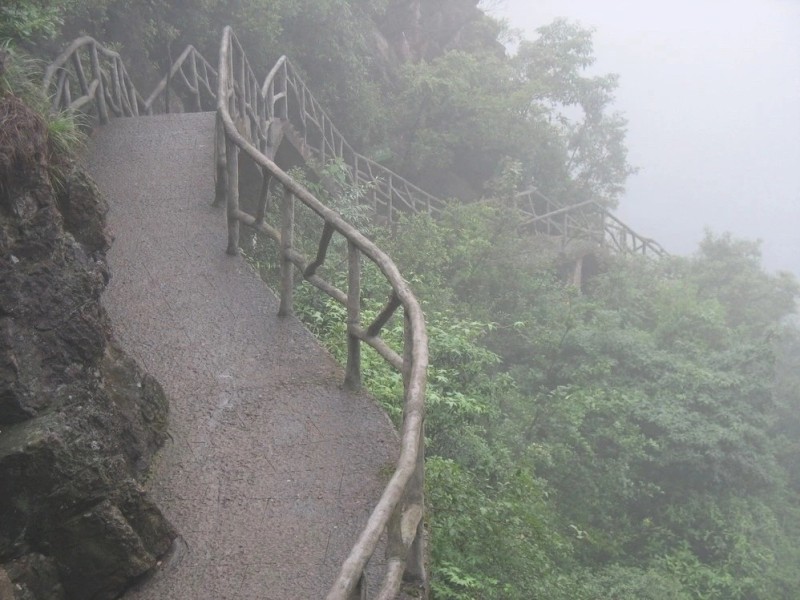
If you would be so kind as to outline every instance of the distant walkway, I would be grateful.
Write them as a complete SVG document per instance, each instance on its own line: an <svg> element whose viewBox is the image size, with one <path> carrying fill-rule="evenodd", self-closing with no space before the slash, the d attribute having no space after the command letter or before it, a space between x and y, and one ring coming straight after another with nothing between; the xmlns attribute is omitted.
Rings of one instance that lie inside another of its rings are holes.
<svg viewBox="0 0 800 600"><path fill-rule="evenodd" d="M397 446L396 436L384 413L366 396L341 391L342 370L295 319L278 319L276 298L242 260L225 255L225 219L222 209L212 209L214 113L200 113L116 120L95 132L89 159L90 171L111 205L108 223L115 240L108 257L113 279L103 298L120 342L163 385L171 401L170 439L161 453L149 487L153 497L186 541L184 551L154 578L125 597L132 600L252 599L269 600L322 599L381 493Z"/></svg>

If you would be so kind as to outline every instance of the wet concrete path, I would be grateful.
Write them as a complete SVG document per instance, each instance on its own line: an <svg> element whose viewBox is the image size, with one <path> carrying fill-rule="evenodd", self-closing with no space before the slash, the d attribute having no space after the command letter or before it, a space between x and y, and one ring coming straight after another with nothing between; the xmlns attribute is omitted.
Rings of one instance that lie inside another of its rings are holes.
<svg viewBox="0 0 800 600"><path fill-rule="evenodd" d="M242 260L225 255L225 211L210 206L213 195L213 112L117 120L95 132L88 157L89 169L111 206L107 222L115 240L108 258L113 277L103 299L123 347L162 383L171 400L170 438L157 460L149 487L152 496L179 531L185 543L173 562L140 588L126 594L128 600L246 599L281 600L323 598L380 494L397 445L396 436L384 413L366 396L341 390L342 371L297 320L277 318L277 299Z"/></svg>

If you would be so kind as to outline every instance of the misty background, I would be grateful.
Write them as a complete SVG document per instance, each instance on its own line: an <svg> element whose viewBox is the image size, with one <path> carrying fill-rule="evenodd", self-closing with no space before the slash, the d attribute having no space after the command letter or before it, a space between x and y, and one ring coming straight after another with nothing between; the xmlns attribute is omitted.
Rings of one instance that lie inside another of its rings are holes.
<svg viewBox="0 0 800 600"><path fill-rule="evenodd" d="M616 73L621 76L615 107L627 117L629 162L640 170L631 176L617 212L638 233L658 240L670 253L687 254L693 252L707 227L716 233L728 231L738 237L761 240L765 266L770 270L786 270L800 276L800 95L800 2L793 0L674 0L668 4L623 0L486 0L481 4L491 15L507 19L512 28L522 30L527 38L535 38L535 29L561 16L595 29L595 73Z"/></svg>

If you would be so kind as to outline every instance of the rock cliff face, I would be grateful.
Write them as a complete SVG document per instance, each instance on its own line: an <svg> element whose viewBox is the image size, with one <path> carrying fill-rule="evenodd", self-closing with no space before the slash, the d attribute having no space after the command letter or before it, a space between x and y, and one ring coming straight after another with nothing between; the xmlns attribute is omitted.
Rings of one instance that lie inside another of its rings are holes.
<svg viewBox="0 0 800 600"><path fill-rule="evenodd" d="M116 598L132 580L149 570L170 545L175 533L140 487L154 454L166 436L168 405L160 385L114 345L108 319L99 301L109 276L104 257L109 242L102 228L106 207L90 180L77 169L63 178L57 192L48 173L47 133L41 120L10 93L0 99L4 131L0 136L0 597L22 600Z"/></svg>

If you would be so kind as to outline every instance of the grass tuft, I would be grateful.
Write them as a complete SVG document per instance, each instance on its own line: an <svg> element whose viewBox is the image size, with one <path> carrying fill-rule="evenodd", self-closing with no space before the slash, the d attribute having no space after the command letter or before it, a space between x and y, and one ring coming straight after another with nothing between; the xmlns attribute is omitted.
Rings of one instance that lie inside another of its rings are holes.
<svg viewBox="0 0 800 600"><path fill-rule="evenodd" d="M79 116L66 112L50 113L48 99L41 88L42 70L40 62L6 44L0 48L0 188L19 184L45 171L56 190L62 188L70 170L75 156L85 143L86 138Z"/></svg>

